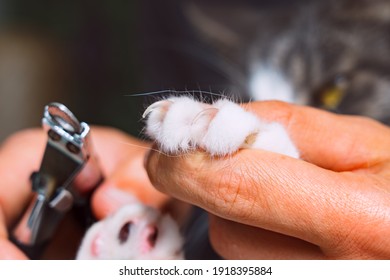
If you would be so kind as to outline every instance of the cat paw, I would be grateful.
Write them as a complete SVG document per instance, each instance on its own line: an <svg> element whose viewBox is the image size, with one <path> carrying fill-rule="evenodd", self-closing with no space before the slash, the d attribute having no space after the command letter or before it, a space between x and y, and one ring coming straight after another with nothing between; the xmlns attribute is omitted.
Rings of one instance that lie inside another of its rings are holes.
<svg viewBox="0 0 390 280"><path fill-rule="evenodd" d="M296 158L300 157L298 151L283 126L278 123L268 123L260 119L237 104L225 99L218 100L212 104L208 104L197 101L189 97L173 97L156 102L149 106L144 112L143 117L147 118L145 131L147 135L157 142L161 150L166 153L173 154L182 153L201 148L213 156L224 156L232 154L243 148L247 148L262 149L290 156Z"/></svg>

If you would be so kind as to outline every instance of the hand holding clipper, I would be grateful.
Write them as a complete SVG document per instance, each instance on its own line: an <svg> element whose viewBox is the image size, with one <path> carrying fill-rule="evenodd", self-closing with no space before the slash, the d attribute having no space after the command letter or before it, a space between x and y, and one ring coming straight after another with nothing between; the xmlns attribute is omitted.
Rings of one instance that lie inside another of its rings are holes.
<svg viewBox="0 0 390 280"><path fill-rule="evenodd" d="M48 136L47 144L45 150L39 171L35 172L31 175L31 180L34 197L21 219L12 232L11 239L31 258L37 258L51 239L66 213L73 208L82 211L80 215L84 220L86 226L92 223L93 219L90 209L89 202L90 197L95 188L100 184L103 178L96 158L93 154L90 138L90 128L85 122L79 122L70 110L60 103L51 103L45 107L42 124Z"/></svg>

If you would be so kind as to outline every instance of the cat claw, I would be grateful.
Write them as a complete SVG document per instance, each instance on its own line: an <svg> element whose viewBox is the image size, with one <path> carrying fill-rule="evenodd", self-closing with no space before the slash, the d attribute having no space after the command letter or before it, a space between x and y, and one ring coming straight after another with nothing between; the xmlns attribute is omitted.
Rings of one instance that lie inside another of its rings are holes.
<svg viewBox="0 0 390 280"><path fill-rule="evenodd" d="M194 118L191 125L193 125L200 119L207 114L210 119L213 119L216 114L218 113L219 109L214 107L209 107L211 108L207 108L197 114Z"/></svg>
<svg viewBox="0 0 390 280"><path fill-rule="evenodd" d="M276 123L269 123L262 120L252 113L244 110L241 106L228 100L218 100L212 104L208 104L200 102L188 97L172 97L172 98L156 102L149 106L144 112L143 117L147 117L145 132L149 137L157 142L161 151L170 154L174 154L186 152L199 148L204 150L213 156L223 156L230 155L243 148L262 149L294 157L299 159L299 153L283 125Z"/></svg>
<svg viewBox="0 0 390 280"><path fill-rule="evenodd" d="M151 112L157 109L163 108L167 108L169 106L174 103L174 100L170 99L165 99L167 100L161 100L151 104L151 105L148 106L142 115L142 118L146 118Z"/></svg>

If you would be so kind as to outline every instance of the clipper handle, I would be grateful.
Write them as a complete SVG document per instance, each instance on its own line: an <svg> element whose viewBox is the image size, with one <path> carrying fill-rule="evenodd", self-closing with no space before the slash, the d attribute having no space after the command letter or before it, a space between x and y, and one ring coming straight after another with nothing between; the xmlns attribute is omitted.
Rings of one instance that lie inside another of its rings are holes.
<svg viewBox="0 0 390 280"><path fill-rule="evenodd" d="M39 171L32 173L31 180L34 197L19 222L11 233L11 240L31 258L38 258L56 232L65 215L70 210L75 208L84 219L84 227L89 226L93 221L89 200L93 192L103 179L97 159L92 152L90 140L90 127L85 123L80 123L70 110L60 103L51 103L45 107L42 124L48 135L46 148L44 153Z"/></svg>

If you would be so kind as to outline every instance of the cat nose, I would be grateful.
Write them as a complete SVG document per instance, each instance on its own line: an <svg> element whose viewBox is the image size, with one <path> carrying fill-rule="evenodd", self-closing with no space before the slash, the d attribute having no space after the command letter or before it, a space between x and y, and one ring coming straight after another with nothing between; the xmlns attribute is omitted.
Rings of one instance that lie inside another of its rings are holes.
<svg viewBox="0 0 390 280"><path fill-rule="evenodd" d="M151 226L149 227L148 228L147 237L147 241L149 245L149 246L153 248L155 246L158 236L158 228L155 226Z"/></svg>
<svg viewBox="0 0 390 280"><path fill-rule="evenodd" d="M141 252L143 253L147 253L151 251L155 246L158 238L159 232L159 231L156 225L147 225L143 230L142 234L141 235Z"/></svg>

